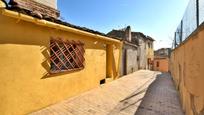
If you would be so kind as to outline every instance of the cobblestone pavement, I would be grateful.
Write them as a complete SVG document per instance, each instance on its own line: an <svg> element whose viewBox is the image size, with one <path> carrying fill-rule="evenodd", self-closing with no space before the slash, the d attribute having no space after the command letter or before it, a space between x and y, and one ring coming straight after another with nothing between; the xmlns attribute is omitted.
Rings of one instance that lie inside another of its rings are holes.
<svg viewBox="0 0 204 115"><path fill-rule="evenodd" d="M162 76L159 72L155 72L142 70L126 76L112 82L106 84L77 96L69 99L48 107L36 112L30 114L35 115L91 115L149 115L183 115L180 105L177 93L173 85L171 77L167 74L162 74Z"/></svg>
<svg viewBox="0 0 204 115"><path fill-rule="evenodd" d="M139 107L136 112L136 115L184 115L184 114L181 108L178 92L176 90L171 76L167 73L164 73L166 74L158 75L156 79L149 87Z"/></svg>

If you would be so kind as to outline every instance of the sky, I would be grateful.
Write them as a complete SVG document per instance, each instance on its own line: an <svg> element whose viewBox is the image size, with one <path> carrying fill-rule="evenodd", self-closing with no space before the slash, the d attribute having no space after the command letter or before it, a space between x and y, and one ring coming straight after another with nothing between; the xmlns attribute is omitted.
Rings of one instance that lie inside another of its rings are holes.
<svg viewBox="0 0 204 115"><path fill-rule="evenodd" d="M61 19L72 24L85 27L96 30L101 32L106 33L114 29L120 29L125 27L129 25L131 26L132 31L141 32L152 37L156 40L154 43L154 47L155 49L171 47L173 39L174 33L182 18L186 8L189 0L58 0L58 9L61 13Z"/></svg>

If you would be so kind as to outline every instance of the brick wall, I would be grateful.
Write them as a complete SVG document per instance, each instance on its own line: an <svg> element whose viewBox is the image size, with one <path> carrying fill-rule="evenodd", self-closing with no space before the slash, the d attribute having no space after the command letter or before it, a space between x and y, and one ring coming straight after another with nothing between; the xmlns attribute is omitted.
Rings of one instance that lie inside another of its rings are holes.
<svg viewBox="0 0 204 115"><path fill-rule="evenodd" d="M57 9L57 0L48 0L50 1L46 0L10 0L9 5L10 3L11 7L16 8L16 7L33 12L31 13L39 18L47 17L58 18L60 16L60 12Z"/></svg>
<svg viewBox="0 0 204 115"><path fill-rule="evenodd" d="M57 0L33 0L35 1L43 4L51 7L57 9Z"/></svg>

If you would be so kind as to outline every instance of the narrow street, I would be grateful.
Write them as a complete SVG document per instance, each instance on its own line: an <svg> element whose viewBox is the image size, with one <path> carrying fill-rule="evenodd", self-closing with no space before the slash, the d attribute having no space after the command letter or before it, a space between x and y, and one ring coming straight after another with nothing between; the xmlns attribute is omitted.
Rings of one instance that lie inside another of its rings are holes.
<svg viewBox="0 0 204 115"><path fill-rule="evenodd" d="M82 0L0 0L0 61L0 115L97 115L204 115L204 54L204 12L204 0L158 0L154 1L134 0L93 0L89 2Z"/></svg>
<svg viewBox="0 0 204 115"><path fill-rule="evenodd" d="M137 110L136 115L184 115L184 113L182 111L181 107L178 93L172 80L172 78L169 74L165 73L165 74L158 75L154 82L148 87L148 90L147 90L142 102Z"/></svg>
<svg viewBox="0 0 204 115"><path fill-rule="evenodd" d="M33 113L30 114L35 115L44 115L48 114L59 115L68 115L66 114L75 115L91 115L89 114L98 115L183 115L178 95L173 83L172 79L169 74L162 74L159 72L155 72L149 71L142 70L126 76L114 81L101 86L97 88L70 99L66 100Z"/></svg>

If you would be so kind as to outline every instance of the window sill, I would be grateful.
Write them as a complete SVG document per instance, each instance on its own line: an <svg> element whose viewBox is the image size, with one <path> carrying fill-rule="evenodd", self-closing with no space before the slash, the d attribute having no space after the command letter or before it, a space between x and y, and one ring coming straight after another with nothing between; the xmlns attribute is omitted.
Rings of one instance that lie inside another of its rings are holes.
<svg viewBox="0 0 204 115"><path fill-rule="evenodd" d="M84 69L84 67L80 67L82 68L77 68L68 70L54 71L51 70L50 73L50 75L56 74L60 74L69 72L73 72L78 71Z"/></svg>

